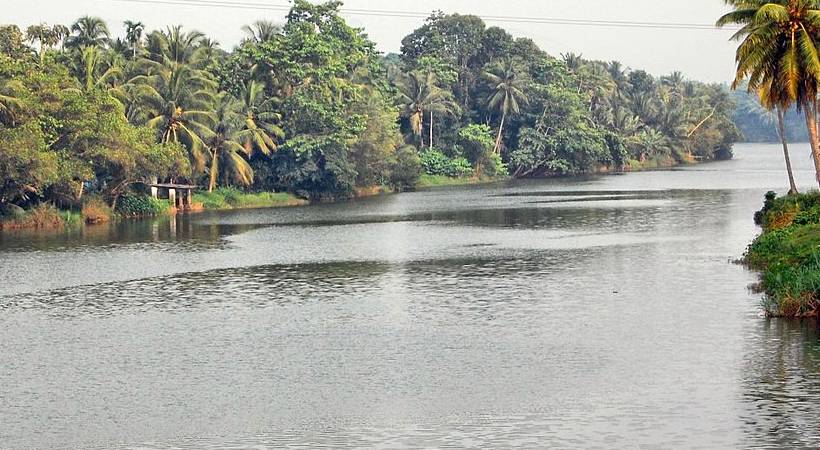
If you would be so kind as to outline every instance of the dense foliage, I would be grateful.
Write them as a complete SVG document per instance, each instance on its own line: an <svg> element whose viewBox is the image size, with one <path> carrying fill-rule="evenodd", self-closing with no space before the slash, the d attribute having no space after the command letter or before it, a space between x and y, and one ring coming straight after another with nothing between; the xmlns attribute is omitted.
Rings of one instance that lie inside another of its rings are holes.
<svg viewBox="0 0 820 450"><path fill-rule="evenodd" d="M297 0L281 26L263 20L244 28L248 38L229 52L201 33L178 26L149 32L141 22L126 21L120 38L99 18L83 17L70 26L40 24L23 31L12 25L0 29L0 204L28 206L46 202L79 207L89 195L102 198L117 211L133 215L158 208L133 196L136 185L154 180L194 183L213 191L289 192L312 200L350 197L360 188L379 186L413 189L422 174L469 178L569 174L630 167L652 160L666 164L729 157L737 132L731 121L733 101L724 87L685 80L679 72L660 78L610 62L589 61L571 54L555 58L542 51L530 39L516 38L474 16L435 14L403 40L401 55L380 55L362 30L351 27L339 16L340 1L318 4Z"/></svg>
<svg viewBox="0 0 820 450"><path fill-rule="evenodd" d="M816 192L806 194L777 197L773 191L767 194L764 208L756 214L756 222L763 227L764 232L750 246L746 256L746 261L750 266L763 272L760 289L766 294L766 307L768 313L775 316L798 317L817 315L820 307L820 238L820 193Z"/></svg>

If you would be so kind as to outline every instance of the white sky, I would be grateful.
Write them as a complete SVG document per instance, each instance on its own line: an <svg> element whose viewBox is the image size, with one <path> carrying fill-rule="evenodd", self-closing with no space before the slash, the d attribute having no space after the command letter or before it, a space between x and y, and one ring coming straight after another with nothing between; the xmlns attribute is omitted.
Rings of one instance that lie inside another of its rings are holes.
<svg viewBox="0 0 820 450"><path fill-rule="evenodd" d="M506 29L515 36L531 38L552 55L573 51L591 59L618 60L633 68L642 68L659 75L679 69L690 78L706 81L726 82L732 78L735 43L728 41L731 30L679 30L644 28L625 28L519 23L487 22ZM547 18L711 24L727 9L722 0L691 0L674 2L659 0L418 0L411 2L397 2L380 0L346 0L345 7L355 9L394 10L428 13L436 9L465 14ZM3 9L2 22L25 26L41 22L70 24L75 18L86 14L99 16L107 20L114 34L123 35L121 23L126 19L143 21L150 29L176 24L205 32L223 44L228 50L242 38L241 26L261 18L280 21L285 16L284 12L190 6L129 3L115 0L0 0ZM383 52L398 51L402 37L421 25L422 19L412 18L345 15L352 26L363 27ZM286 5L288 0L223 0L229 2L251 2L270 5Z"/></svg>

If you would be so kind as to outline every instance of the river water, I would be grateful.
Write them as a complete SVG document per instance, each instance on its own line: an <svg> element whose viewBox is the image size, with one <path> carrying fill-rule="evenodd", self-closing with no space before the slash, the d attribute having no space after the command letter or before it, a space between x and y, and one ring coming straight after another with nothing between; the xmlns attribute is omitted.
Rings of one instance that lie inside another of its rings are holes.
<svg viewBox="0 0 820 450"><path fill-rule="evenodd" d="M738 145L735 160L666 171L576 179L519 181L488 186L441 189L305 208L211 213L96 227L68 235L0 234L0 448L156 448L535 447L632 448L820 447L820 345L816 325L762 318L759 297L747 289L757 277L734 263L757 232L751 218L768 189L784 190L785 178L778 146ZM807 146L794 146L800 183L811 187L813 178Z"/></svg>

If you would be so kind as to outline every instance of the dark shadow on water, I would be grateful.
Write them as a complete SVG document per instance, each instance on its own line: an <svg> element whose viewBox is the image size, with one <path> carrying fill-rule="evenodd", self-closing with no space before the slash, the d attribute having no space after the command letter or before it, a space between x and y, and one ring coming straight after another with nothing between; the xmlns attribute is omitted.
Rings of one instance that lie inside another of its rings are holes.
<svg viewBox="0 0 820 450"><path fill-rule="evenodd" d="M78 286L31 293L0 296L0 314L33 311L64 320L154 312L179 313L216 308L262 309L309 304L331 304L347 300L366 298L398 303L409 302L408 308L419 314L435 317L443 312L468 317L492 315L491 310L542 297L539 279L567 265L577 265L599 253L601 249L588 249L581 251L553 251L531 252L521 257L500 256L480 258L462 258L394 263L371 261L289 265L271 265L186 273L111 283Z"/></svg>

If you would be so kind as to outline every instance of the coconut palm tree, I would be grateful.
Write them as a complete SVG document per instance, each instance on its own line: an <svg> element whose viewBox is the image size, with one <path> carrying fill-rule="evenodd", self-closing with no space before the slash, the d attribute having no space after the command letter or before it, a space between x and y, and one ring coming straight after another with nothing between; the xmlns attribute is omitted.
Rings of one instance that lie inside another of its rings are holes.
<svg viewBox="0 0 820 450"><path fill-rule="evenodd" d="M259 20L250 25L244 25L241 30L249 36L245 40L256 43L264 43L273 40L276 36L282 32L282 26L271 21Z"/></svg>
<svg viewBox="0 0 820 450"><path fill-rule="evenodd" d="M142 40L144 30L146 26L141 22L136 22L128 20L123 23L126 29L126 40L132 48L132 56L135 60L137 56L138 49Z"/></svg>
<svg viewBox="0 0 820 450"><path fill-rule="evenodd" d="M402 109L402 114L409 120L413 133L418 137L419 143L423 141L424 124L425 114L430 113L429 134L429 147L433 148L433 125L435 113L450 114L457 112L459 108L453 98L452 93L439 87L434 73L430 72L423 73L417 71L413 71L396 81L399 93L399 99Z"/></svg>
<svg viewBox="0 0 820 450"><path fill-rule="evenodd" d="M799 193L795 180L792 167L785 124L785 113L791 105L788 97L783 91L783 86L777 83L772 79L760 87L757 94L761 105L768 113L775 112L778 134L780 138L783 149L786 168L790 187L789 194L792 195Z"/></svg>
<svg viewBox="0 0 820 450"><path fill-rule="evenodd" d="M83 16L74 23L71 27L71 31L73 35L68 37L66 43L69 48L95 47L103 47L107 45L110 37L110 32L104 20L97 17L87 16Z"/></svg>
<svg viewBox="0 0 820 450"><path fill-rule="evenodd" d="M134 115L136 120L157 131L158 139L161 143L176 142L181 143L188 149L192 166L201 173L205 167L205 141L214 135L210 125L214 122L213 106L215 102L216 83L205 74L189 64L178 64L165 57L163 64L145 60L142 74L131 79L133 100L139 110Z"/></svg>
<svg viewBox="0 0 820 450"><path fill-rule="evenodd" d="M243 114L242 102L226 93L219 94L215 115L215 124L213 128L213 133L207 143L211 158L209 177L209 193L216 187L220 172L224 172L222 178L234 180L242 185L247 186L253 183L253 171L246 158L250 156L250 151L240 143L239 137L245 118Z"/></svg>
<svg viewBox="0 0 820 450"><path fill-rule="evenodd" d="M495 87L487 101L488 110L501 115L501 120L494 150L495 154L499 154L506 120L509 115L519 114L521 104L527 104L529 100L525 92L526 86L526 80L519 75L521 71L514 61L509 60L500 65L497 65L492 69L484 73L485 78Z"/></svg>
<svg viewBox="0 0 820 450"><path fill-rule="evenodd" d="M732 38L741 41L736 55L737 69L733 88L737 88L745 79L751 92L759 92L767 86L776 94L776 102L785 107L795 104L804 112L818 183L820 183L820 136L817 125L818 103L817 96L820 77L820 53L815 42L820 33L820 5L814 0L781 0L765 2L761 0L725 0L735 9L718 20L718 25L739 24L743 26Z"/></svg>
<svg viewBox="0 0 820 450"><path fill-rule="evenodd" d="M102 50L96 47L84 47L78 51L78 58L75 59L73 68L71 68L74 75L77 79L83 91L88 92L94 89L106 89L114 87L118 78L123 75L122 65L116 60L124 57L117 55L108 55ZM121 100L122 95L116 95L115 92L109 91L112 96Z"/></svg>
<svg viewBox="0 0 820 450"><path fill-rule="evenodd" d="M196 64L201 62L199 51L201 41L206 37L203 33L196 31L185 32L181 25L169 27L163 31L155 31L149 34L147 38L147 42L148 58L157 62L161 62L166 58L175 63L182 64Z"/></svg>
<svg viewBox="0 0 820 450"><path fill-rule="evenodd" d="M263 83L252 80L242 84L240 95L241 108L244 115L244 125L238 133L237 139L244 147L249 156L255 151L268 156L277 149L277 139L284 139L284 130L276 124L281 119L281 115L273 111L274 105L277 99L265 97L265 87Z"/></svg>

